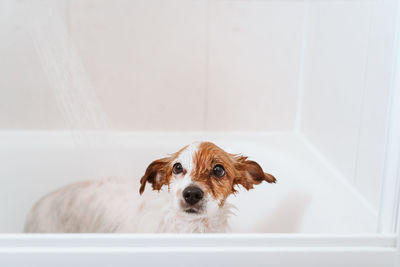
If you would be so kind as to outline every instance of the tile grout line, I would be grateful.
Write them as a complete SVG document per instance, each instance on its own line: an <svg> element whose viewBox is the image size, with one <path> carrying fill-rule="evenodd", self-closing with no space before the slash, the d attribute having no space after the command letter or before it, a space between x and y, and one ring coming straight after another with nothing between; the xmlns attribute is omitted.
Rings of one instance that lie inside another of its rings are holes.
<svg viewBox="0 0 400 267"><path fill-rule="evenodd" d="M370 48L370 43L372 28L373 13L374 8L370 7L369 24L368 26L367 45L365 53L365 62L363 71L364 75L364 81L362 94L361 99L361 105L359 117L359 123L357 135L356 156L354 164L353 176L351 180L352 180L352 183L356 188L358 169L359 161L359 157L361 142L360 140L362 131L364 114L365 102L366 97L367 79L367 68L369 61L369 56L368 56Z"/></svg>
<svg viewBox="0 0 400 267"><path fill-rule="evenodd" d="M210 46L210 8L211 0L207 0L206 2L205 13L205 19L206 17L205 26L205 42L206 40L205 47L205 82L203 90L203 129L204 131L208 130L208 103L209 81L209 72Z"/></svg>
<svg viewBox="0 0 400 267"><path fill-rule="evenodd" d="M303 36L301 45L300 49L301 49L300 53L299 66L298 84L297 93L297 100L296 107L295 122L294 129L296 133L300 133L301 117L301 113L303 97L304 81L304 76L306 49L308 41L309 25L310 17L309 19L310 7L310 2L306 0L305 5L304 16L302 28L302 32Z"/></svg>
<svg viewBox="0 0 400 267"><path fill-rule="evenodd" d="M70 0L65 0L65 13L66 19L65 17L67 33L69 34L69 38L72 39L71 26L71 17L70 19L71 13L71 4Z"/></svg>

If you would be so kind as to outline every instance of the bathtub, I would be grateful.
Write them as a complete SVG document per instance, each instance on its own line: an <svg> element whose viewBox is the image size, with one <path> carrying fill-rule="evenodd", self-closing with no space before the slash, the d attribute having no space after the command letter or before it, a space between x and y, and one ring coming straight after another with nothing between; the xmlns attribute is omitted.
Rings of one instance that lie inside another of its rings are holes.
<svg viewBox="0 0 400 267"><path fill-rule="evenodd" d="M64 131L39 131L23 132L9 131L0 133L0 158L2 163L0 169L0 194L2 198L0 211L3 215L0 224L0 266L26 266L27 262L36 266L73 266L87 266L93 264L104 266L115 264L122 266L163 264L182 265L204 266L209 264L239 266L245 265L290 266L301 264L308 266L394 266L397 253L395 234L376 233L378 215L353 186L349 184L329 162L304 136L289 132L261 133L176 133L138 132L82 133L77 137L76 133ZM277 183L261 185L250 191L240 190L239 194L229 198L229 202L235 205L237 209L231 219L232 233L228 234L57 234L22 234L25 216L34 203L43 195L63 185L78 181L118 175L138 181L151 161L196 140L208 140L233 153L242 153L257 161L277 178ZM85 142L88 138L95 142Z"/></svg>

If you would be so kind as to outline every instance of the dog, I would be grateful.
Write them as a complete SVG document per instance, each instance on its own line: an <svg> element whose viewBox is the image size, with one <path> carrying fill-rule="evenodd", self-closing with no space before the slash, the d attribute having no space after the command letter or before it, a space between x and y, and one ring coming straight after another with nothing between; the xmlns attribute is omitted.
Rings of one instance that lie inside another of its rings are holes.
<svg viewBox="0 0 400 267"><path fill-rule="evenodd" d="M226 232L230 231L228 219L231 214L232 205L226 202L228 196L237 192L237 187L241 186L248 190L263 182L276 183L275 177L263 171L259 164L241 155L228 153L211 142L195 142L168 156L154 161L149 165L139 183L129 179L107 178L99 180L76 183L62 188L45 196L36 203L28 215L25 225L25 232L32 233L184 233L205 233ZM147 184L151 185L153 190L145 190Z"/></svg>

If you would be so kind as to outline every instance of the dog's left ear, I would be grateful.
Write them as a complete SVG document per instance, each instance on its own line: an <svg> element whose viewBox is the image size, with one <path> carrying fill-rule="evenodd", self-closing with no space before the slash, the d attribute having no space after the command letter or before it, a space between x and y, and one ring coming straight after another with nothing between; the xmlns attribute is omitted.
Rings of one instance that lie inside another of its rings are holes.
<svg viewBox="0 0 400 267"><path fill-rule="evenodd" d="M152 185L153 190L157 190L159 191L163 185L167 185L169 183L168 178L168 171L171 160L170 158L164 158L153 161L149 166L148 166L144 175L141 179L140 181L141 185L139 191L141 195L144 191L147 182L151 183Z"/></svg>
<svg viewBox="0 0 400 267"><path fill-rule="evenodd" d="M241 156L236 156L235 161L235 167L239 174L234 181L235 184L240 184L248 190L253 188L254 185L259 184L264 181L271 183L276 183L276 180L274 176L268 173L265 173L259 164L255 161L247 160L247 157Z"/></svg>

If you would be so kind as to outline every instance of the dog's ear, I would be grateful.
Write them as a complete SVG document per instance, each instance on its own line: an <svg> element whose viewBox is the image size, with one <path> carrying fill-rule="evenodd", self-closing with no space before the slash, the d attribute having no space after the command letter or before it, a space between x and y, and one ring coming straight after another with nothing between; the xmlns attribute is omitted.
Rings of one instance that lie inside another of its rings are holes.
<svg viewBox="0 0 400 267"><path fill-rule="evenodd" d="M275 177L268 173L265 173L259 164L255 161L247 160L247 157L241 156L235 156L235 167L238 174L235 178L234 181L235 184L239 184L248 190L252 189L254 185L259 184L264 181L271 183L276 183Z"/></svg>
<svg viewBox="0 0 400 267"><path fill-rule="evenodd" d="M163 158L154 161L148 166L143 177L142 177L140 181L141 185L139 191L141 195L144 191L147 182L151 183L152 185L153 190L157 190L159 191L163 185L167 185L169 183L168 176L168 171L170 167L171 159L169 158Z"/></svg>

